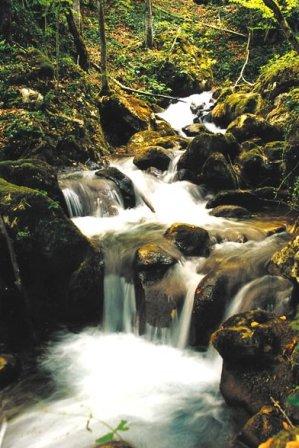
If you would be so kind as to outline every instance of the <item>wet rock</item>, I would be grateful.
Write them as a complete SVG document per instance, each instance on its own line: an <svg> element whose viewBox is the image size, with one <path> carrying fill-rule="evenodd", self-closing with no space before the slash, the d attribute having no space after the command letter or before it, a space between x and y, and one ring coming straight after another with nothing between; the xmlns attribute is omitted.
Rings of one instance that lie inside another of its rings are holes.
<svg viewBox="0 0 299 448"><path fill-rule="evenodd" d="M274 254L269 265L269 272L275 274L279 274L284 276L294 281L298 284L299 282L299 236L296 236L293 240L286 245L283 249L279 251Z"/></svg>
<svg viewBox="0 0 299 448"><path fill-rule="evenodd" d="M288 142L286 145L283 155L283 161L285 165L285 171L284 175L289 177L288 178L288 182L291 184L297 180L299 176L299 138L297 141L293 142Z"/></svg>
<svg viewBox="0 0 299 448"><path fill-rule="evenodd" d="M263 406L261 410L247 421L245 425L237 436L237 440L249 447L255 448L265 441L270 437L276 434L280 431L284 429L283 424L283 420L282 416L277 409L270 406Z"/></svg>
<svg viewBox="0 0 299 448"><path fill-rule="evenodd" d="M44 191L48 194L51 199L59 202L66 209L64 198L59 186L58 183L56 170L45 162L37 159L20 159L16 161L6 161L0 162L0 176L7 181L14 184Z"/></svg>
<svg viewBox="0 0 299 448"><path fill-rule="evenodd" d="M157 146L172 150L182 149L186 148L189 142L186 138L177 135L173 135L172 132L166 135L157 131L153 130L146 130L144 131L138 132L132 136L127 145L126 150L127 153L133 155L137 155L144 150L144 148L151 146Z"/></svg>
<svg viewBox="0 0 299 448"><path fill-rule="evenodd" d="M16 186L0 178L0 212L3 217L7 231L13 243L28 299L28 309L24 309L24 297L19 300L15 293L9 295L11 301L7 302L7 293L0 297L0 308L6 312L1 313L1 328L6 328L6 333L9 334L11 344L22 345L27 326L28 314L32 321L35 331L40 338L47 337L50 332L62 325L68 325L79 326L93 323L99 316L99 305L102 299L100 292L103 279L103 262L96 264L97 268L87 269L90 264L86 261L98 256L98 252L79 231L72 222L66 217L58 203L50 199L44 193L25 187ZM12 291L13 279L11 264L8 254L2 253L5 258L0 265L0 278L4 279L8 289ZM70 283L75 284L74 276L77 271L82 271L77 281L85 282L85 288L76 288L75 298L70 298ZM88 289L88 285L94 285L96 281L97 287ZM6 247L6 243L2 239L2 246ZM10 319L13 314L15 322ZM90 295L86 297L86 289Z"/></svg>
<svg viewBox="0 0 299 448"><path fill-rule="evenodd" d="M268 143L263 147L263 151L267 158L271 161L279 161L283 159L283 155L285 148L285 142L283 141L274 141Z"/></svg>
<svg viewBox="0 0 299 448"><path fill-rule="evenodd" d="M183 132L185 133L187 137L194 137L203 132L207 132L207 130L203 124L201 123L194 123L183 128Z"/></svg>
<svg viewBox="0 0 299 448"><path fill-rule="evenodd" d="M197 184L199 183L199 179L197 175L192 172L191 170L187 169L181 169L179 170L178 170L175 176L175 180L178 181L187 181Z"/></svg>
<svg viewBox="0 0 299 448"><path fill-rule="evenodd" d="M214 122L222 126L227 126L235 119L239 116L246 113L250 113L254 114L258 112L261 108L262 102L261 96L257 93L234 93L229 95L221 102L218 101L211 113Z"/></svg>
<svg viewBox="0 0 299 448"><path fill-rule="evenodd" d="M297 88L285 93L280 95L275 98L274 105L272 109L268 114L266 118L268 122L272 125L277 127L285 137L289 139L291 135L297 134L297 140L298 138L298 114L296 110L296 106L299 102L299 89Z"/></svg>
<svg viewBox="0 0 299 448"><path fill-rule="evenodd" d="M166 238L172 240L178 248L182 253L187 256L208 256L210 251L210 240L209 233L204 229L196 226L185 224L174 224L168 229L167 229L164 235Z"/></svg>
<svg viewBox="0 0 299 448"><path fill-rule="evenodd" d="M133 162L139 169L144 170L149 169L147 168L153 167L163 171L167 170L171 159L166 151L163 147L155 146L151 146L146 148L135 156Z"/></svg>
<svg viewBox="0 0 299 448"><path fill-rule="evenodd" d="M244 154L240 157L240 175L242 179L247 186L255 187L265 185L278 186L280 183L283 170L283 165L279 162L275 162L269 163L266 158L262 153L254 149Z"/></svg>
<svg viewBox="0 0 299 448"><path fill-rule="evenodd" d="M297 425L295 428L290 429L282 431L272 437L265 442L260 445L259 444L259 448L297 448L298 444L299 429Z"/></svg>
<svg viewBox="0 0 299 448"><path fill-rule="evenodd" d="M198 174L200 173L204 164L213 153L221 153L228 158L234 160L238 153L238 146L231 134L212 134L205 132L194 138L180 159L178 165L178 169L188 169Z"/></svg>
<svg viewBox="0 0 299 448"><path fill-rule="evenodd" d="M132 96L129 96L122 94L122 96L114 94L115 95L106 96L101 99L100 109L101 115L101 123L105 134L109 143L115 146L119 146L127 144L132 135L137 132L147 128L150 120L151 112L148 106L142 101Z"/></svg>
<svg viewBox="0 0 299 448"><path fill-rule="evenodd" d="M177 315L178 301L174 295L168 295L163 291L163 287L161 288L157 285L145 285L143 290L144 312L144 319L145 323L151 326L151 327L161 329L170 327L172 323L174 314ZM142 320L142 313L139 319Z"/></svg>
<svg viewBox="0 0 299 448"><path fill-rule="evenodd" d="M211 212L209 212L209 214L216 217L220 217L238 219L247 219L251 217L251 215L249 211L245 208L240 206L228 205L220 205L214 208L213 208Z"/></svg>
<svg viewBox="0 0 299 448"><path fill-rule="evenodd" d="M161 279L170 267L177 263L178 259L172 254L157 244L147 244L139 248L136 252L134 264L135 270L138 276L143 283L153 282Z"/></svg>
<svg viewBox="0 0 299 448"><path fill-rule="evenodd" d="M124 203L125 208L134 208L136 204L136 199L134 187L133 183L129 177L128 177L115 167L108 167L99 170L95 173L97 177L102 177L113 181L118 188L121 193Z"/></svg>
<svg viewBox="0 0 299 448"><path fill-rule="evenodd" d="M217 191L236 188L238 184L238 180L237 175L226 160L223 154L219 153L213 153L206 161L203 166L201 175L200 179L207 187L213 191Z"/></svg>
<svg viewBox="0 0 299 448"><path fill-rule="evenodd" d="M284 316L279 317L261 310L255 310L236 315L228 319L212 336L212 343L223 358L223 366L220 389L226 401L229 405L243 409L249 416L258 413L263 406L272 404L271 397L283 403L284 400L291 391L294 379L291 357L297 342L295 335L289 326Z"/></svg>
<svg viewBox="0 0 299 448"><path fill-rule="evenodd" d="M240 142L256 137L260 138L265 142L276 140L280 140L282 138L282 134L280 130L276 127L272 125L263 118L252 114L243 114L235 119L227 128L227 132L229 132Z"/></svg>
<svg viewBox="0 0 299 448"><path fill-rule="evenodd" d="M217 193L213 199L209 200L206 206L208 209L224 205L229 205L240 206L246 208L250 211L259 211L263 209L268 209L279 208L280 203L272 198L276 197L272 194L268 194L268 190L264 189L248 190L240 190L233 190L222 192Z"/></svg>
<svg viewBox="0 0 299 448"><path fill-rule="evenodd" d="M20 374L21 370L21 365L19 360L16 356L9 354L0 354L0 389L6 386L16 380Z"/></svg>
<svg viewBox="0 0 299 448"><path fill-rule="evenodd" d="M68 138L63 138L59 139L55 148L53 151L52 159L51 161L51 156L46 155L46 161L50 158L49 163L52 163L58 166L64 165L66 166L70 165L70 162L77 163L85 163L90 157L90 155L84 146L72 137Z"/></svg>

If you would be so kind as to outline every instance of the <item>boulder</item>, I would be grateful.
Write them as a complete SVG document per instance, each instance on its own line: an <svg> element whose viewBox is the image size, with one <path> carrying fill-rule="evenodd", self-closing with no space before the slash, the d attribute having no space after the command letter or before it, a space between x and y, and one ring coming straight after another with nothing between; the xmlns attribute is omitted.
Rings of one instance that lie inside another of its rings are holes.
<svg viewBox="0 0 299 448"><path fill-rule="evenodd" d="M238 145L231 134L212 134L205 132L194 138L180 159L178 165L178 170L183 169L188 169L198 174L200 173L204 164L213 153L221 153L228 159L234 160L238 153Z"/></svg>
<svg viewBox="0 0 299 448"><path fill-rule="evenodd" d="M183 224L174 224L169 228L168 228L164 234L165 238L172 240L184 256L208 256L210 251L210 243L211 245L209 234L205 229L193 225Z"/></svg>
<svg viewBox="0 0 299 448"><path fill-rule="evenodd" d="M42 161L37 159L20 159L16 161L6 161L0 162L0 176L8 182L10 183L35 189L45 191L51 199L58 202L66 209L65 201L58 183L57 172L53 167Z"/></svg>
<svg viewBox="0 0 299 448"><path fill-rule="evenodd" d="M269 265L269 271L270 273L282 275L288 278L294 282L298 284L299 282L299 236L296 236L282 249L276 252L273 256Z"/></svg>
<svg viewBox="0 0 299 448"><path fill-rule="evenodd" d="M9 354L0 354L0 389L6 386L17 379L20 374L21 370L21 365L19 360L16 356Z"/></svg>
<svg viewBox="0 0 299 448"><path fill-rule="evenodd" d="M263 153L255 149L253 149L241 155L240 160L240 175L245 185L252 187L265 186L277 186L280 184L283 171L283 166L281 162L268 162L267 158L263 154Z"/></svg>
<svg viewBox="0 0 299 448"><path fill-rule="evenodd" d="M209 214L216 217L230 218L237 219L247 219L251 217L251 215L249 211L245 208L240 206L234 205L220 205L210 210Z"/></svg>
<svg viewBox="0 0 299 448"><path fill-rule="evenodd" d="M141 100L135 97L123 94L121 96L117 94L102 97L100 105L101 123L103 130L109 143L114 146L119 146L127 144L132 135L135 133L148 128L151 114L151 111L147 105Z"/></svg>
<svg viewBox="0 0 299 448"><path fill-rule="evenodd" d="M166 136L163 132L162 135L159 131L151 130L147 130L138 132L132 136L127 145L126 150L127 154L136 155L144 150L144 148L151 146L157 146L161 147L165 149L175 150L180 149L185 149L188 144L188 140L185 138L177 135L173 135L173 133L168 133Z"/></svg>
<svg viewBox="0 0 299 448"><path fill-rule="evenodd" d="M271 105L271 109L266 117L267 121L272 125L277 127L285 137L289 138L290 135L297 132L298 134L298 114L299 92L299 88L290 90L289 92L280 95L275 98L274 105L275 106Z"/></svg>
<svg viewBox="0 0 299 448"><path fill-rule="evenodd" d="M166 151L163 147L155 146L149 146L135 156L133 162L139 169L144 170L149 169L147 168L153 167L163 171L167 170L171 159Z"/></svg>
<svg viewBox="0 0 299 448"><path fill-rule="evenodd" d="M14 289L14 277L5 238L0 238L2 253L0 268L0 278L4 284L4 294L0 295L1 319L1 331L9 344L17 349L24 343L25 336L28 332L28 321L32 321L34 329L39 338L47 337L49 333L62 325L78 326L91 324L99 319L99 309L103 297L101 293L103 277L103 261L101 253L93 247L66 216L58 203L52 200L44 193L30 188L17 186L0 179L0 213L3 218L6 229L13 243L27 300Z"/></svg>
<svg viewBox="0 0 299 448"><path fill-rule="evenodd" d="M251 114L243 114L238 117L232 122L230 124L227 129L227 132L229 132L236 138L238 142L242 142L249 139L256 137L261 138L265 142L276 140L280 140L282 138L282 134L278 127L272 125L262 117Z"/></svg>
<svg viewBox="0 0 299 448"><path fill-rule="evenodd" d="M136 204L136 198L135 194L134 185L131 179L115 167L108 166L110 167L100 169L96 172L96 176L105 178L113 181L119 190L122 196L124 203L124 208L134 208Z"/></svg>
<svg viewBox="0 0 299 448"><path fill-rule="evenodd" d="M257 93L252 92L250 93L234 93L228 96L221 102L218 101L211 113L213 121L217 124L223 126L227 126L235 119L239 116L243 114L250 113L254 114L259 112L261 108L262 102L261 95Z"/></svg>
<svg viewBox="0 0 299 448"><path fill-rule="evenodd" d="M134 265L135 271L139 279L145 284L149 282L153 282L161 279L170 267L171 267L177 263L178 259L171 253L157 244L153 243L149 243L137 249L135 257Z"/></svg>
<svg viewBox="0 0 299 448"><path fill-rule="evenodd" d="M263 152L269 161L281 161L283 158L283 156L285 148L285 142L283 141L275 141L267 143L263 147Z"/></svg>
<svg viewBox="0 0 299 448"><path fill-rule="evenodd" d="M287 430L280 431L280 432L269 439L265 442L259 445L259 448L297 448L298 446L299 428L297 425L295 428L291 428Z"/></svg>
<svg viewBox="0 0 299 448"><path fill-rule="evenodd" d="M201 133L203 132L207 132L207 130L204 125L205 124L199 123L194 123L192 124L187 126L182 129L186 136L189 137L195 137Z"/></svg>
<svg viewBox="0 0 299 448"><path fill-rule="evenodd" d="M223 359L223 366L220 389L227 403L232 406L242 408L250 417L260 411L262 407L272 405L271 397L282 404L293 387L294 375L291 358L297 342L295 335L288 324L284 315L279 317L261 310L255 310L239 314L228 319L212 336L212 343Z"/></svg>
<svg viewBox="0 0 299 448"><path fill-rule="evenodd" d="M195 173L188 169L181 169L177 171L177 172L174 179L176 181L187 181L195 184L199 184L199 178Z"/></svg>
<svg viewBox="0 0 299 448"><path fill-rule="evenodd" d="M204 164L202 170L200 178L202 183L204 183L210 190L215 191L219 191L236 188L238 184L238 179L236 174L226 160L223 154L219 153L213 153L208 158Z"/></svg>
<svg viewBox="0 0 299 448"><path fill-rule="evenodd" d="M282 416L279 411L271 406L263 406L260 411L248 420L240 432L237 436L237 440L247 446L254 448L258 447L262 442L266 441L270 437L276 434L280 431L284 429L283 423L284 421Z"/></svg>

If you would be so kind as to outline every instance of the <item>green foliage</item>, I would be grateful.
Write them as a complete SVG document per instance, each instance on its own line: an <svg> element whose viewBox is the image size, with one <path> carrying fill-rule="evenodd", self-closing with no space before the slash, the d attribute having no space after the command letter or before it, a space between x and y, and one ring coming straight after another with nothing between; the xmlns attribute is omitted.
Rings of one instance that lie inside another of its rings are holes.
<svg viewBox="0 0 299 448"><path fill-rule="evenodd" d="M271 10L264 4L263 0L231 0L233 3L237 3L249 9L257 10L261 12L263 17L269 19L273 18L273 14ZM281 9L285 14L289 14L294 10L298 8L298 4L297 0L278 0L277 3Z"/></svg>
<svg viewBox="0 0 299 448"><path fill-rule="evenodd" d="M97 446L99 447L102 445L120 438L119 433L120 432L124 432L129 430L129 428L127 425L128 422L125 420L121 420L121 421L116 428L112 429L111 432L108 433L104 435L98 439L96 441Z"/></svg>

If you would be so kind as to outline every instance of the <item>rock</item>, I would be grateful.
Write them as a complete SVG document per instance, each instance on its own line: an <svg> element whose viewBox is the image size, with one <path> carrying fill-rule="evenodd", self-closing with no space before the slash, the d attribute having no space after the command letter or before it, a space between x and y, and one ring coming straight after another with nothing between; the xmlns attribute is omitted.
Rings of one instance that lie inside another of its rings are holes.
<svg viewBox="0 0 299 448"><path fill-rule="evenodd" d="M252 447L257 447L261 443L265 441L270 437L276 434L283 429L283 419L281 415L278 410L270 406L263 406L261 410L247 421L245 425L237 436L237 440L247 446Z"/></svg>
<svg viewBox="0 0 299 448"><path fill-rule="evenodd" d="M7 231L13 243L28 299L28 309L24 310L24 298L19 296L13 288L13 276L7 250L2 252L2 259L0 265L0 278L5 282L4 295L0 295L1 321L1 330L5 329L4 334L10 344L17 348L24 343L25 335L28 331L26 313L30 316L39 339L46 337L61 325L78 326L91 324L99 319L99 310L102 299L101 291L103 278L103 260L101 255L79 231L73 223L66 217L58 203L52 200L44 193L25 187L16 186L0 178L0 211L5 223ZM6 248L6 243L2 239L1 246ZM86 286L80 288L79 283ZM74 296L70 295L75 291Z"/></svg>
<svg viewBox="0 0 299 448"><path fill-rule="evenodd" d="M259 448L297 448L298 446L299 429L297 425L295 428L282 431L272 437L265 442L259 445Z"/></svg>
<svg viewBox="0 0 299 448"><path fill-rule="evenodd" d="M209 212L209 214L216 217L220 217L238 219L247 219L251 217L251 215L249 211L245 208L240 206L232 205L220 205L214 208L213 208L211 212Z"/></svg>
<svg viewBox="0 0 299 448"><path fill-rule="evenodd" d="M204 229L193 225L183 224L174 224L169 228L167 229L164 235L166 238L172 240L184 256L208 256L210 251L210 240L209 233Z"/></svg>
<svg viewBox="0 0 299 448"><path fill-rule="evenodd" d="M139 248L136 252L134 264L135 270L142 283L146 283L156 281L161 279L169 268L176 264L178 260L176 257L157 244L153 243L154 244L147 244Z"/></svg>
<svg viewBox="0 0 299 448"><path fill-rule="evenodd" d="M263 152L270 161L280 161L283 159L283 155L285 148L285 142L283 141L274 141L268 143L264 145L263 150Z"/></svg>
<svg viewBox="0 0 299 448"><path fill-rule="evenodd" d="M72 137L68 138L60 138L57 143L52 156L45 156L47 161L50 157L49 163L59 166L66 166L70 165L70 162L75 163L85 163L89 159L90 155L84 146Z"/></svg>
<svg viewBox="0 0 299 448"><path fill-rule="evenodd" d="M147 168L153 167L163 171L167 170L171 159L166 151L163 147L155 146L151 146L146 148L135 156L133 162L139 169L144 170L149 169Z"/></svg>
<svg viewBox="0 0 299 448"><path fill-rule="evenodd" d="M186 136L189 137L194 137L203 132L207 132L207 130L204 125L205 124L199 123L195 123L185 127L182 129Z"/></svg>
<svg viewBox="0 0 299 448"><path fill-rule="evenodd" d="M295 282L299 283L299 236L296 236L292 241L288 243L285 247L274 254L269 265L269 272L275 274L279 274L284 276Z"/></svg>
<svg viewBox="0 0 299 448"><path fill-rule="evenodd" d="M188 169L181 169L177 171L177 172L174 179L176 181L187 181L195 184L199 184L199 177L190 170Z"/></svg>
<svg viewBox="0 0 299 448"><path fill-rule="evenodd" d="M261 310L255 310L236 315L228 319L212 336L212 343L223 359L223 366L220 389L226 401L229 405L243 409L250 416L256 414L264 405L272 405L271 396L282 404L292 388L294 377L292 366L291 356L295 348L297 341L294 333L289 326L284 316L279 317Z"/></svg>
<svg viewBox="0 0 299 448"><path fill-rule="evenodd" d="M266 117L267 121L272 125L277 127L285 137L289 138L292 133L298 133L298 115L297 109L299 101L299 87L286 93L280 95L276 97L274 103L274 108L271 103L271 109Z"/></svg>
<svg viewBox="0 0 299 448"><path fill-rule="evenodd" d="M185 138L177 135L173 135L173 133L166 135L159 133L161 132L150 130L146 130L137 133L132 136L127 145L126 150L127 153L133 155L137 155L144 150L144 148L151 146L157 146L162 147L165 149L177 150L178 149L185 149L188 144L188 140Z"/></svg>
<svg viewBox="0 0 299 448"><path fill-rule="evenodd" d="M57 174L56 170L45 162L37 159L20 159L16 161L6 161L0 162L0 176L7 181L14 184L44 191L48 194L50 198L60 203L65 210L66 208L64 198L58 183Z"/></svg>
<svg viewBox="0 0 299 448"><path fill-rule="evenodd" d="M205 132L194 138L180 159L178 165L178 170L183 169L188 169L197 174L201 172L203 165L212 154L218 152L222 153L227 158L234 160L238 153L238 146L231 134L212 134Z"/></svg>
<svg viewBox="0 0 299 448"><path fill-rule="evenodd" d="M273 100L275 97L284 92L288 92L291 88L299 85L298 78L298 72L299 60L298 56L293 53L286 53L286 54L277 59L271 61L263 68L255 86L255 91L259 92L261 95L269 100Z"/></svg>
<svg viewBox="0 0 299 448"><path fill-rule="evenodd" d="M299 140L296 142L288 142L286 145L283 155L283 161L285 165L285 170L284 174L285 178L287 175L288 183L291 185L296 182L299 176L299 143L298 145Z"/></svg>
<svg viewBox="0 0 299 448"><path fill-rule="evenodd" d="M253 149L241 155L240 160L240 175L245 184L246 185L252 187L264 186L268 185L273 186L278 186L280 183L283 170L283 165L279 162L268 162L266 158L259 150Z"/></svg>
<svg viewBox="0 0 299 448"><path fill-rule="evenodd" d="M206 208L213 208L219 206L225 205L229 205L240 206L246 208L250 211L260 211L263 209L268 209L279 208L279 201L276 201L273 199L274 195L269 195L262 189L250 190L233 190L222 192L217 193L214 198L210 199L206 204Z"/></svg>
<svg viewBox="0 0 299 448"><path fill-rule="evenodd" d="M125 208L134 208L136 204L136 198L135 194L134 185L130 178L128 177L115 167L108 167L98 170L95 174L99 177L103 177L110 180L114 182L121 193L124 203Z"/></svg>
<svg viewBox="0 0 299 448"><path fill-rule="evenodd" d="M200 179L207 187L213 191L217 191L236 188L238 183L238 180L236 174L226 160L223 154L219 153L213 153L206 161L203 166L201 175Z"/></svg>
<svg viewBox="0 0 299 448"><path fill-rule="evenodd" d="M229 132L236 138L238 142L242 142L249 139L256 137L261 138L265 142L276 140L280 140L282 138L282 134L280 130L276 127L272 125L263 118L252 114L243 114L238 117L232 122L230 124L227 129L227 132Z"/></svg>
<svg viewBox="0 0 299 448"><path fill-rule="evenodd" d="M43 100L44 99L42 94L37 91L34 90L29 88L21 88L20 91L23 103L28 104L34 105L38 106L42 104Z"/></svg>
<svg viewBox="0 0 299 448"><path fill-rule="evenodd" d="M115 146L126 145L133 134L147 128L150 120L151 112L147 104L135 97L122 94L122 96L115 94L113 95L103 97L100 104L101 120L102 127L109 143Z"/></svg>
<svg viewBox="0 0 299 448"><path fill-rule="evenodd" d="M9 354L0 354L0 389L6 386L17 379L20 374L21 370L21 365L19 360L16 356Z"/></svg>
<svg viewBox="0 0 299 448"><path fill-rule="evenodd" d="M223 126L227 126L234 120L239 116L243 114L250 113L254 114L259 112L261 108L262 103L262 99L260 94L251 92L253 93L234 93L228 96L221 102L218 101L211 113L213 121L217 124Z"/></svg>

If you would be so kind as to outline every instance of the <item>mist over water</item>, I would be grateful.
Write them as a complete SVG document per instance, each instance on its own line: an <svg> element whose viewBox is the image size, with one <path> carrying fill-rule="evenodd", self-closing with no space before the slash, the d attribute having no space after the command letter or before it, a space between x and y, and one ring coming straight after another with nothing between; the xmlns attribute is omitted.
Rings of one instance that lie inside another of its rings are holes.
<svg viewBox="0 0 299 448"><path fill-rule="evenodd" d="M136 207L126 210L120 193L112 181L97 177L93 171L63 176L60 181L70 215L80 231L103 248L105 261L104 296L104 316L102 327L86 329L79 334L66 334L52 342L40 363L41 369L51 375L55 385L55 392L46 399L26 409L19 415L9 421L2 448L92 448L97 438L110 431L107 425L115 427L122 418L128 421L129 430L123 437L137 448L201 448L226 447L231 433L229 414L219 393L221 358L211 349L206 353L198 353L187 348L194 298L195 289L208 269L216 269L220 261L240 256L252 266L254 279L235 296L230 312L251 307L260 291L268 287L270 279L260 278L260 266L284 241L284 236L263 242L266 233L260 228L243 223L210 216L205 206L206 200L200 187L186 181L174 182L177 163L182 152L174 152L168 172L142 172L134 166L132 157L114 161L110 163L131 179L135 187ZM160 328L146 324L144 335L140 336L138 309L135 294L133 264L136 248L154 241L178 257L178 263L154 286L167 297L183 301L180 312L173 316L170 326ZM220 234L223 241L215 246L209 258L184 258L173 244L162 237L169 224L178 223L194 224L206 228L215 240ZM174 128L181 132L183 127L193 121L194 116L189 107L195 101L207 111L213 102L211 92L188 97L185 102L173 104L160 116L171 123ZM229 235L240 232L252 240L245 244L229 241ZM282 296L272 299L278 303ZM207 122L206 126L214 126Z"/></svg>

